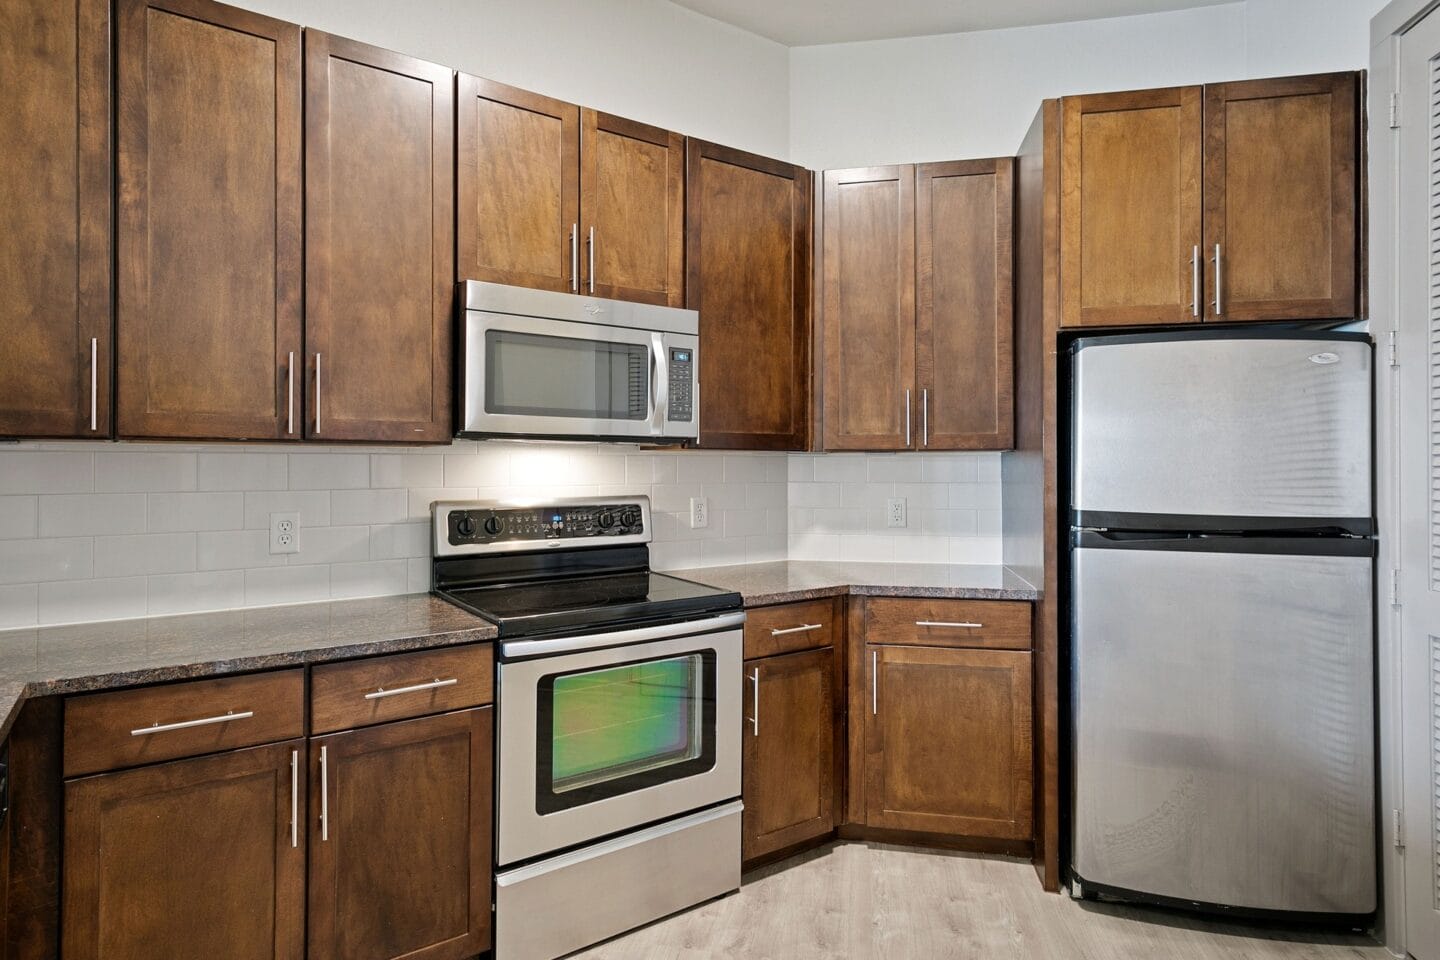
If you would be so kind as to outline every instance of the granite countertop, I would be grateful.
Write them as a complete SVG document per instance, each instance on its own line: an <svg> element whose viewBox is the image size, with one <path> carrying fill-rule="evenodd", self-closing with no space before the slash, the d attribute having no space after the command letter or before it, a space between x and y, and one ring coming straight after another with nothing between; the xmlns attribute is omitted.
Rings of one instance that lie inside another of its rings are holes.
<svg viewBox="0 0 1440 960"><path fill-rule="evenodd" d="M496 635L494 625L428 593L61 626L33 627L0 631L0 738L7 734L20 705L29 697L74 693L307 664L377 654L492 640Z"/></svg>
<svg viewBox="0 0 1440 960"><path fill-rule="evenodd" d="M680 577L739 592L748 606L753 606L845 595L1034 601L1040 596L1037 588L1004 565L986 565L810 561L777 561L671 571L666 571Z"/></svg>

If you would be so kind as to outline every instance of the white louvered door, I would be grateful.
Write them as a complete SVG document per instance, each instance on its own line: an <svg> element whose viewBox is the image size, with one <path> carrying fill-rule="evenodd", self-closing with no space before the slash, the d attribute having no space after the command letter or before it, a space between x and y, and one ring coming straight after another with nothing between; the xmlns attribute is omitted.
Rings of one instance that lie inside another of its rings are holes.
<svg viewBox="0 0 1440 960"><path fill-rule="evenodd" d="M1405 34L1400 41L1399 217L1398 358L1398 445L1400 541L1400 623L1405 829L1406 947L1417 960L1440 960L1440 14L1437 10Z"/></svg>

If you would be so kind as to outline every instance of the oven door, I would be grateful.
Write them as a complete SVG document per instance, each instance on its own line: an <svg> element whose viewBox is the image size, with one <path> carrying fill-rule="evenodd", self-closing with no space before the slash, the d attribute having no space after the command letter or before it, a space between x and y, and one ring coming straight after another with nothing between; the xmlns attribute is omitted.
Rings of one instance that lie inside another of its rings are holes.
<svg viewBox="0 0 1440 960"><path fill-rule="evenodd" d="M698 438L698 408L694 406L697 338L690 335L470 310L465 317L463 434L583 438Z"/></svg>
<svg viewBox="0 0 1440 960"><path fill-rule="evenodd" d="M503 660L499 668L498 863L508 865L738 797L740 790L740 733L743 613L706 620L585 637L505 643L503 657L560 644L562 650L523 660ZM624 643L625 635L641 635L638 642Z"/></svg>

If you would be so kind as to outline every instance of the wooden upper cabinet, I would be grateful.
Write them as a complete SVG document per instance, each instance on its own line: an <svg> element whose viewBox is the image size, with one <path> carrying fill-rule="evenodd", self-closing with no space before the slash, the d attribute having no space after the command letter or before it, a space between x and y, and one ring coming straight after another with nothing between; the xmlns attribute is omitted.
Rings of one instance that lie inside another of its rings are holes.
<svg viewBox="0 0 1440 960"><path fill-rule="evenodd" d="M5 91L5 133L0 142L0 334L0 437L106 437L110 436L111 302L110 276L111 220L109 2L102 0L9 0L0 7L0 88Z"/></svg>
<svg viewBox="0 0 1440 960"><path fill-rule="evenodd" d="M1067 97L1062 100L1061 219L1061 326L1181 323L1200 320L1199 279L1204 270L1201 221L1201 87Z"/></svg>
<svg viewBox="0 0 1440 960"><path fill-rule="evenodd" d="M479 708L331 735L311 741L311 811L309 894L309 960L346 960L363 957L379 960L464 960L491 948L491 801L493 710Z"/></svg>
<svg viewBox="0 0 1440 960"><path fill-rule="evenodd" d="M62 955L69 960L189 960L196 957L297 960L304 956L306 832L303 828L303 743L292 741L68 781L65 788Z"/></svg>
<svg viewBox="0 0 1440 960"><path fill-rule="evenodd" d="M737 449L803 450L808 445L810 406L811 177L806 169L691 138L687 157L686 302L700 314L701 447Z"/></svg>
<svg viewBox="0 0 1440 960"><path fill-rule="evenodd" d="M1012 275L1013 157L919 165L916 174L916 380L920 392L920 447L933 450L1009 449L1013 443L1013 294Z"/></svg>
<svg viewBox="0 0 1440 960"><path fill-rule="evenodd" d="M250 439L299 438L299 372L289 359L301 359L301 28L207 0L117 0L118 214L117 240L118 434L123 437Z"/></svg>
<svg viewBox="0 0 1440 960"><path fill-rule="evenodd" d="M305 333L309 410L304 435L325 440L444 442L452 435L451 356L454 293L454 89L451 69L309 29L305 35Z"/></svg>
<svg viewBox="0 0 1440 960"><path fill-rule="evenodd" d="M919 436L918 397L913 396L915 349L915 168L910 165L825 171L823 189L823 447L828 450L896 450L912 448Z"/></svg>
<svg viewBox="0 0 1440 960"><path fill-rule="evenodd" d="M581 112L581 291L600 297L679 307L684 304L684 139L680 134L584 108Z"/></svg>
<svg viewBox="0 0 1440 960"><path fill-rule="evenodd" d="M1232 321L1354 317L1357 312L1357 223L1359 140L1359 89L1355 72L1216 84L1205 87L1204 249L1207 265L1205 318Z"/></svg>
<svg viewBox="0 0 1440 960"><path fill-rule="evenodd" d="M580 107L481 78L461 74L458 83L458 279L487 281L565 292L579 292L580 224Z"/></svg>

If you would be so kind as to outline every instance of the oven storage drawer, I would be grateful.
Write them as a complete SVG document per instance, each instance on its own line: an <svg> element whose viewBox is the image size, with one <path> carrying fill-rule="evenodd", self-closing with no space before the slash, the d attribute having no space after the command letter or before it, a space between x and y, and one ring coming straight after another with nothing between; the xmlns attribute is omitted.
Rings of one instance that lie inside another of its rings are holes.
<svg viewBox="0 0 1440 960"><path fill-rule="evenodd" d="M64 776L69 778L98 772L230 750L304 736L304 673L300 668L274 672L212 679L69 697L64 707Z"/></svg>
<svg viewBox="0 0 1440 960"><path fill-rule="evenodd" d="M486 643L384 656L315 666L311 678L311 720L313 733L320 734L483 705L493 701L493 645Z"/></svg>
<svg viewBox="0 0 1440 960"><path fill-rule="evenodd" d="M511 960L551 960L619 933L739 888L741 876L740 860L742 805L736 801L497 875L495 956Z"/></svg>

